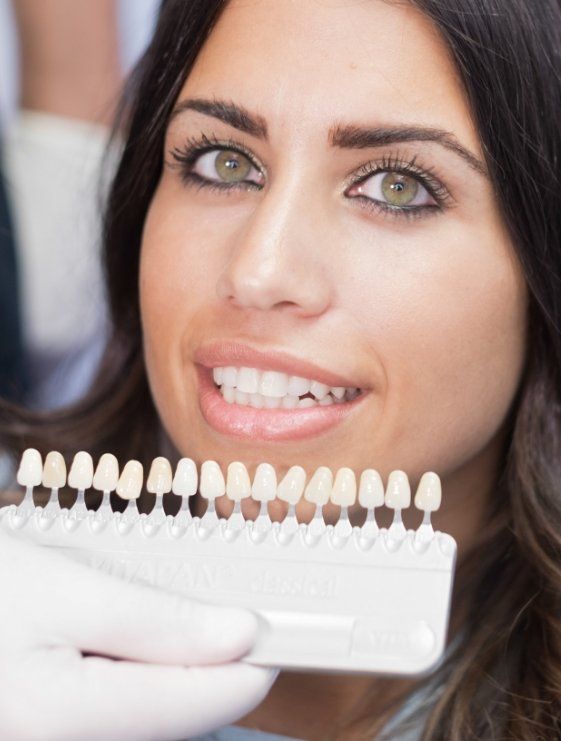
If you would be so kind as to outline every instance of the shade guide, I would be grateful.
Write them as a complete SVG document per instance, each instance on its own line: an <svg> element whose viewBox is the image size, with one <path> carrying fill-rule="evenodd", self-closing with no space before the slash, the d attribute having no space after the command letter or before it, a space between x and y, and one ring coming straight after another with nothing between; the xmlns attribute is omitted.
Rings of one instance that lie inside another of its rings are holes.
<svg viewBox="0 0 561 741"><path fill-rule="evenodd" d="M411 505L411 492L408 478L405 472L400 470L394 470L389 474L385 497L385 503L387 507L395 510L407 508Z"/></svg>
<svg viewBox="0 0 561 741"><path fill-rule="evenodd" d="M306 487L304 493L304 499L309 502L320 506L327 504L330 499L333 483L333 474L330 468L325 466L321 466L316 469Z"/></svg>
<svg viewBox="0 0 561 741"><path fill-rule="evenodd" d="M29 448L24 451L21 459L16 478L17 482L20 486L30 487L39 486L42 480L42 472L43 467L41 455L36 449Z"/></svg>
<svg viewBox="0 0 561 741"><path fill-rule="evenodd" d="M172 471L171 466L167 458L163 457L157 457L152 462L146 484L146 488L149 493L160 495L170 492L172 487Z"/></svg>
<svg viewBox="0 0 561 741"><path fill-rule="evenodd" d="M225 479L219 464L215 461L211 460L207 460L202 463L201 468L199 491L202 497L209 499L214 499L224 494L226 489Z"/></svg>
<svg viewBox="0 0 561 741"><path fill-rule="evenodd" d="M326 516L322 508L331 503L342 508L337 521L330 512L331 521L336 523L335 534L353 530L347 509L357 503L368 511L360 528L354 527L366 537L376 537L379 529L374 516L374 509L384 504L395 512L388 534L395 539L404 537L406 530L401 518L401 510L411 506L411 491L407 474L401 470L394 470L389 474L385 491L380 473L372 468L362 470L358 487L354 471L347 467L341 467L334 473L328 466L319 466L307 482L305 469L299 465L290 466L279 483L273 464L264 462L257 465L252 482L247 467L240 460L229 463L225 477L217 461L207 460L201 464L199 477L195 461L186 457L179 460L174 475L167 457L157 457L152 462L146 484L147 491L160 496L170 491L185 499L178 513L188 511L188 499L198 492L209 501L205 525L212 526L218 523L219 514L214 507L214 498L225 495L235 503L234 512L241 516L240 500L250 497L261 503L259 513L252 515L258 523L258 530L263 533L272 527L267 503L277 498L288 503L290 507L284 521L283 534L298 527L295 507L302 498L316 506L313 528L321 530ZM92 487L107 494L115 490L122 499L137 499L143 490L143 466L138 460L127 461L119 477L119 465L115 456L107 452L100 457L94 475L92 458L86 451L80 451L74 456L68 477L68 485L78 490L78 498L70 510L75 514L80 508L80 515L88 513L83 492ZM59 451L49 451L43 464L40 452L29 447L22 456L17 474L18 483L29 490L25 502L34 506L31 489L39 484L57 491L66 484L66 463ZM429 514L440 507L442 495L440 478L430 470L422 475L415 494L415 506L424 512L422 539L433 538ZM160 520L164 505L161 499L156 502L153 515L159 510ZM104 506L111 510L110 500L106 497ZM241 525L245 524L245 517L239 517ZM190 521L183 516L183 525Z"/></svg>
<svg viewBox="0 0 561 741"><path fill-rule="evenodd" d="M46 455L42 476L42 485L48 488L55 489L59 489L66 485L66 466L65 461L61 453L56 451L51 451Z"/></svg>
<svg viewBox="0 0 561 741"><path fill-rule="evenodd" d="M229 463L227 471L226 492L229 499L236 501L249 497L251 494L251 481L246 466L242 463L238 461Z"/></svg>
<svg viewBox="0 0 561 741"><path fill-rule="evenodd" d="M129 500L137 499L140 495L142 489L143 477L143 466L138 460L129 460L125 465L118 481L116 492L121 498Z"/></svg>
<svg viewBox="0 0 561 741"><path fill-rule="evenodd" d="M84 451L79 451L74 457L68 477L68 485L73 488L80 490L88 489L92 486L94 473L93 460L90 454Z"/></svg>
<svg viewBox="0 0 561 741"><path fill-rule="evenodd" d="M117 459L113 454L105 453L100 458L94 474L93 482L93 486L96 490L104 492L106 491L110 492L116 490L119 478L119 467Z"/></svg>
<svg viewBox="0 0 561 741"><path fill-rule="evenodd" d="M415 496L414 503L417 508L426 512L430 512L438 510L441 504L441 484L439 476L433 472L425 472L421 478Z"/></svg>
<svg viewBox="0 0 561 741"><path fill-rule="evenodd" d="M189 497L194 495L197 491L198 479L196 464L191 458L181 458L178 462L172 484L172 492L177 495L184 497Z"/></svg>
<svg viewBox="0 0 561 741"><path fill-rule="evenodd" d="M278 485L277 490L277 498L281 499L289 504L294 505L298 503L302 496L304 490L306 478L306 473L303 467L298 465L291 466L281 481Z"/></svg>

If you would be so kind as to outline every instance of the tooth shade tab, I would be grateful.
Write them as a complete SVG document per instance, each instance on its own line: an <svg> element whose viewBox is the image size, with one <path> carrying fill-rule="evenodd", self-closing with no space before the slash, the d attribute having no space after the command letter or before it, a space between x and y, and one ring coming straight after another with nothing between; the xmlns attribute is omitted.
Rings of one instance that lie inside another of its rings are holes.
<svg viewBox="0 0 561 741"><path fill-rule="evenodd" d="M260 463L256 469L251 489L251 496L255 501L264 502L272 501L276 498L277 486L277 478L275 469L270 463Z"/></svg>
<svg viewBox="0 0 561 741"><path fill-rule="evenodd" d="M93 479L93 488L99 491L106 492L116 491L119 478L119 467L117 459L113 454L105 453L100 457Z"/></svg>
<svg viewBox="0 0 561 741"><path fill-rule="evenodd" d="M333 474L330 468L322 466L317 468L305 488L304 497L305 500L320 506L328 503L331 495L333 480Z"/></svg>
<svg viewBox="0 0 561 741"><path fill-rule="evenodd" d="M385 502L384 489L383 481L377 470L371 469L364 469L361 474L358 495L359 504L366 509L372 509L378 507L383 506Z"/></svg>
<svg viewBox="0 0 561 741"><path fill-rule="evenodd" d="M42 485L48 488L57 489L64 487L66 483L66 465L63 456L58 451L51 451L46 455L42 477Z"/></svg>
<svg viewBox="0 0 561 741"><path fill-rule="evenodd" d="M193 459L189 458L181 458L178 463L172 484L172 492L176 495L184 497L188 497L192 496L196 493L198 484L198 475L196 465Z"/></svg>
<svg viewBox="0 0 561 741"><path fill-rule="evenodd" d="M229 463L227 471L226 492L227 497L231 500L237 502L251 495L251 481L246 466L238 461Z"/></svg>
<svg viewBox="0 0 561 741"><path fill-rule="evenodd" d="M415 496L414 501L415 507L426 512L432 512L438 510L441 504L441 482L439 476L433 472L425 472L421 478Z"/></svg>
<svg viewBox="0 0 561 741"><path fill-rule="evenodd" d="M291 466L281 481L278 485L277 490L277 497L291 505L297 504L301 498L304 490L306 479L306 473L303 467L298 465Z"/></svg>
<svg viewBox="0 0 561 741"><path fill-rule="evenodd" d="M82 491L91 487L93 482L94 469L92 456L88 453L84 451L79 451L74 457L68 477L68 486Z"/></svg>
<svg viewBox="0 0 561 741"><path fill-rule="evenodd" d="M116 492L122 499L131 500L138 499L142 490L143 476L143 466L138 460L129 460L125 465L122 471L117 484Z"/></svg>
<svg viewBox="0 0 561 741"><path fill-rule="evenodd" d="M17 475L17 482L20 486L31 487L39 486L42 481L43 465L41 456L38 450L32 448L28 448L23 452Z"/></svg>
<svg viewBox="0 0 561 741"><path fill-rule="evenodd" d="M172 483L172 471L171 466L167 458L159 456L155 458L152 462L146 484L146 488L149 493L155 494L160 496L171 491Z"/></svg>
<svg viewBox="0 0 561 741"><path fill-rule="evenodd" d="M394 510L408 508L411 503L411 493L409 481L405 472L400 470L395 470L390 473L387 484L385 496L385 503L387 507Z"/></svg>
<svg viewBox="0 0 561 741"><path fill-rule="evenodd" d="M202 497L211 500L216 498L225 494L226 489L224 477L221 469L218 463L213 460L207 460L202 463L201 467L199 491Z"/></svg>
<svg viewBox="0 0 561 741"><path fill-rule="evenodd" d="M343 467L337 470L331 496L331 502L342 507L352 506L356 500L356 478L353 470L347 467Z"/></svg>

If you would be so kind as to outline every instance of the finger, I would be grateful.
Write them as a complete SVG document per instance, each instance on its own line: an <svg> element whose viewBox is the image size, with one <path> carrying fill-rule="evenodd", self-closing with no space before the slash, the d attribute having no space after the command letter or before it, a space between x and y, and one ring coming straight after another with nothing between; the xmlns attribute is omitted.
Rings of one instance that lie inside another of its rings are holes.
<svg viewBox="0 0 561 741"><path fill-rule="evenodd" d="M238 658L247 652L254 643L258 629L257 619L250 611L207 604L149 586L131 583L86 566L49 549L18 542L11 552L10 569L18 573L18 583L33 587L17 591L18 612L35 639L42 637L50 645L64 644L75 646L86 652L155 663L188 665L222 663Z"/></svg>
<svg viewBox="0 0 561 741"><path fill-rule="evenodd" d="M100 578L80 601L67 610L63 627L66 637L74 645L89 652L156 663L189 665L223 663L240 657L250 649L257 636L258 624L254 615L248 611L211 605L143 585L133 584L110 578Z"/></svg>
<svg viewBox="0 0 561 741"><path fill-rule="evenodd" d="M218 667L202 667L186 668L112 661L94 656L83 660L80 675L74 683L74 697L65 696L65 708L80 707L79 726L73 736L71 711L63 723L60 718L60 707L46 722L60 725L64 734L58 738L105 739L140 741L157 739L163 741L191 737L228 724L243 716L263 700L276 676L273 670L240 663L234 663ZM91 736L84 732L84 728L91 728Z"/></svg>

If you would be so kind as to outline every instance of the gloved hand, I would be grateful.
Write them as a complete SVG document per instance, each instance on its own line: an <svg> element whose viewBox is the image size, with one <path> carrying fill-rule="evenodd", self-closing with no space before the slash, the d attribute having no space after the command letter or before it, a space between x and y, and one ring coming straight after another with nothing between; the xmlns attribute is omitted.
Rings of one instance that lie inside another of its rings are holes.
<svg viewBox="0 0 561 741"><path fill-rule="evenodd" d="M275 671L233 661L250 649L257 633L257 621L249 611L208 605L113 577L78 563L57 552L28 543L0 530L0 738L11 741L54 740L179 740L214 729L241 717L264 698L275 678Z"/></svg>

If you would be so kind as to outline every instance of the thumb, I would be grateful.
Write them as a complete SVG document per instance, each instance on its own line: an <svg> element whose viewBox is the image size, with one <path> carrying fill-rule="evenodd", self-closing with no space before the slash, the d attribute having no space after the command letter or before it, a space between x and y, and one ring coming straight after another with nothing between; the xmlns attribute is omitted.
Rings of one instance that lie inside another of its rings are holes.
<svg viewBox="0 0 561 741"><path fill-rule="evenodd" d="M212 605L153 587L129 582L83 565L57 552L42 549L41 576L34 585L33 603L41 605L40 621L34 620L35 627L43 633L48 644L69 644L86 652L155 663L188 665L225 663L240 657L250 649L257 637L258 623L256 616L248 610Z"/></svg>

